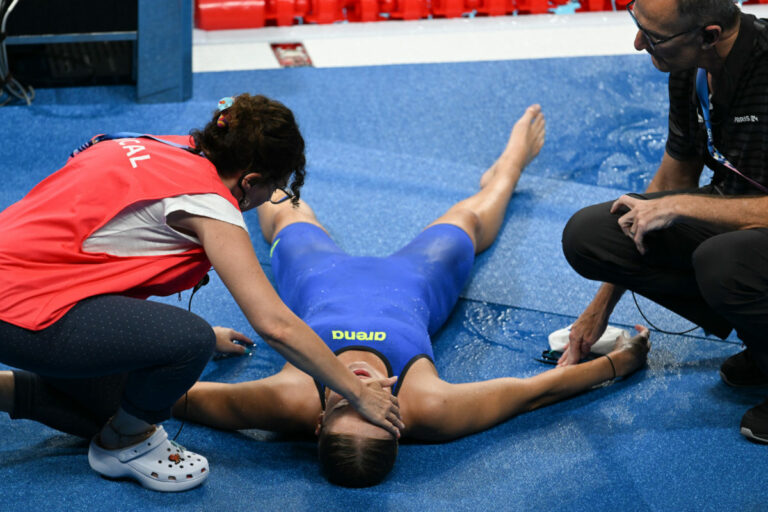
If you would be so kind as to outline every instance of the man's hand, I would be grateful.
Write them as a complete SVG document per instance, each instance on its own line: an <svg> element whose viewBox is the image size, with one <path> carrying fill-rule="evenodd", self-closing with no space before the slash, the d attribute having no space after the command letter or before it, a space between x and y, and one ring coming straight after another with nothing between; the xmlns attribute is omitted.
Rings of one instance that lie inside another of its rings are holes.
<svg viewBox="0 0 768 512"><path fill-rule="evenodd" d="M606 330L608 323L608 315L604 309L596 306L593 303L584 311L574 323L571 328L569 336L569 342L558 362L558 366L567 366L572 364L576 364L590 353L590 349Z"/></svg>
<svg viewBox="0 0 768 512"><path fill-rule="evenodd" d="M620 227L625 234L633 240L639 252L645 255L646 249L643 242L645 236L648 232L665 228L672 224L679 216L677 209L678 202L683 200L683 197L667 196L655 199L640 199L627 195L623 195L611 205L611 213L615 213L624 206L630 211L621 216L618 221Z"/></svg>

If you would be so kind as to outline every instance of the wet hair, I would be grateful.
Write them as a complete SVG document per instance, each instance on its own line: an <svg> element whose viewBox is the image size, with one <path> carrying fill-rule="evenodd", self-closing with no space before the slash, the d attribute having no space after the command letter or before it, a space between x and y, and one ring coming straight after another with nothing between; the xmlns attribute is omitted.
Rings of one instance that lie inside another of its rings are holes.
<svg viewBox="0 0 768 512"><path fill-rule="evenodd" d="M295 196L293 202L297 205L300 195L300 191L305 179L305 143L291 110L281 103L261 95L244 93L235 97L232 106L222 111L216 110L211 119L202 130L197 129L190 132L195 144L195 151L203 153L214 165L222 178L236 177L244 172L258 172L263 178L258 182L276 184L287 182L292 178L290 188ZM218 122L223 113L226 122Z"/></svg>
<svg viewBox="0 0 768 512"><path fill-rule="evenodd" d="M678 14L682 17L689 17L702 27L709 25L718 25L724 30L732 28L736 23L740 14L740 10L733 0L678 0Z"/></svg>
<svg viewBox="0 0 768 512"><path fill-rule="evenodd" d="M385 439L357 436L356 435L328 433L323 429L320 433L318 440L318 451L321 470L326 479L334 484L346 487L358 488L372 486L381 482L390 472L396 459L398 448L398 442L396 438Z"/></svg>

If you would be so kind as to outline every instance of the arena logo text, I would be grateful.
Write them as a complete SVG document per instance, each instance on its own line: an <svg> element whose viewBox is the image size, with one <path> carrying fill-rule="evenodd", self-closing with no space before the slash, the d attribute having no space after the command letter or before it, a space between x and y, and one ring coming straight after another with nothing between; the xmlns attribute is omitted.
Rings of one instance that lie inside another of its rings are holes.
<svg viewBox="0 0 768 512"><path fill-rule="evenodd" d="M386 332L380 331L362 331L332 330L331 332L333 340L339 340L343 339L347 340L370 341L384 341L387 336Z"/></svg>

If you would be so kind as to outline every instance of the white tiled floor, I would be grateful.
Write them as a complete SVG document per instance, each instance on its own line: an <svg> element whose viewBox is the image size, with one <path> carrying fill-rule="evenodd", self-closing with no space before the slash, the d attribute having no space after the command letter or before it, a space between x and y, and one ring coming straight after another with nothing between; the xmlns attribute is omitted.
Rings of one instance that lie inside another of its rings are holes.
<svg viewBox="0 0 768 512"><path fill-rule="evenodd" d="M385 21L369 23L345 23L326 25L299 25L287 27L268 27L259 29L210 31L194 30L193 67L194 72L280 68L270 47L271 43L302 42L316 67L330 67L442 62L450 62L625 54L634 53L633 42L635 27L627 13L621 12L578 13L569 15L539 15L399 21ZM743 10L768 18L768 5L746 5Z"/></svg>

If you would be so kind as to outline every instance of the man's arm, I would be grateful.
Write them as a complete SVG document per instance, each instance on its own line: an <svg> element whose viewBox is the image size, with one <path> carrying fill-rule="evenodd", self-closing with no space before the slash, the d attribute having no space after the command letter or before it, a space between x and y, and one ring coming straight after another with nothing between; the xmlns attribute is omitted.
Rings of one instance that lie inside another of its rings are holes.
<svg viewBox="0 0 768 512"><path fill-rule="evenodd" d="M614 308L621 298L626 289L609 283L603 283L594 298L574 323L569 334L569 343L558 362L559 367L577 363L589 354L591 347L599 338L607 327L609 318ZM695 159L686 161L678 160L672 157L665 151L659 167L651 182L647 188L646 193L675 190L683 190L696 188L703 168L703 163L701 159Z"/></svg>
<svg viewBox="0 0 768 512"><path fill-rule="evenodd" d="M663 191L679 190L690 189L698 187L699 179L703 169L703 162L700 158L686 161L678 160L672 157L665 151L658 169L645 192L649 193Z"/></svg>
<svg viewBox="0 0 768 512"><path fill-rule="evenodd" d="M648 232L665 228L682 218L694 219L736 230L768 227L768 196L748 197L739 196L731 197L720 197L709 195L677 194L653 199L643 200L625 195L619 198L612 207L611 211L615 212L622 208L629 208L629 211L618 219L619 225L627 236L632 238L641 253L645 254L644 237ZM647 191L695 188L701 172L701 164L677 161L665 154L662 164Z"/></svg>
<svg viewBox="0 0 768 512"><path fill-rule="evenodd" d="M692 218L738 230L764 227L768 227L768 198L764 196L752 197L725 197L685 194L683 195L670 196L648 201L659 203L658 208L662 208L660 214L670 215L674 218ZM661 165L646 191L651 192L670 190L692 189L697 187L703 164L699 161L682 162L674 159L665 152Z"/></svg>
<svg viewBox="0 0 768 512"><path fill-rule="evenodd" d="M711 197L692 195L684 195L679 197L679 201L672 207L677 217L695 218L707 222L720 225L737 230L760 228L768 227L768 196L741 197L737 196L721 197Z"/></svg>
<svg viewBox="0 0 768 512"><path fill-rule="evenodd" d="M632 238L641 254L645 254L644 237L649 232L665 228L682 218L695 219L736 230L768 227L768 197L715 197L692 195L683 195L669 196L648 200L639 199L625 195L620 197L612 207L612 212L624 207L630 211L619 218L619 224L626 235Z"/></svg>

